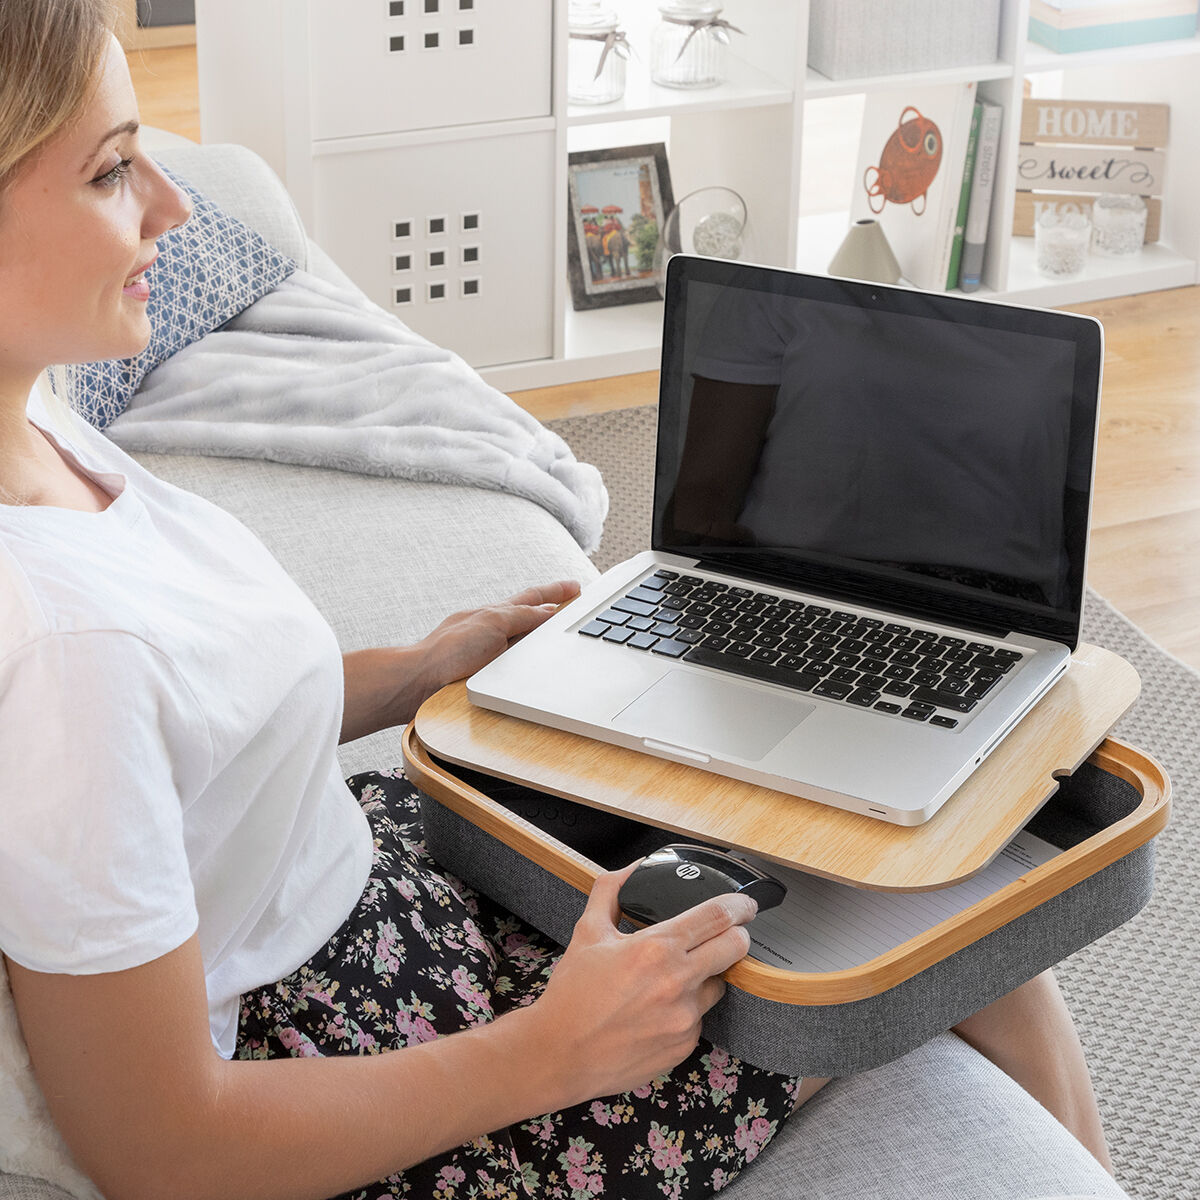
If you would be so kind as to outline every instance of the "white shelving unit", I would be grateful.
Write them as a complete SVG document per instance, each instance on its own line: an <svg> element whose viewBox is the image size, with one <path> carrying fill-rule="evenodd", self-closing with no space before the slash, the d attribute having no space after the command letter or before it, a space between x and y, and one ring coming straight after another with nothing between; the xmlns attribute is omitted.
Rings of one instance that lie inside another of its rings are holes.
<svg viewBox="0 0 1200 1200"><path fill-rule="evenodd" d="M847 229L852 179L829 168L858 142L855 98L908 85L970 81L1007 110L981 294L1049 307L1193 283L1200 279L1200 223L1194 204L1200 182L1200 38L1086 54L1057 55L1026 41L1029 0L1003 0L997 59L945 70L833 82L807 67L808 0L727 0L723 15L746 33L733 38L729 79L717 88L692 92L655 86L648 79L650 33L658 8L644 0L614 0L635 51L623 100L600 108L566 104L566 0L276 0L196 0L203 139L242 142L265 156L284 179L311 231L372 298L434 341L459 351L499 388L510 390L651 369L658 364L661 303L573 312L567 272L567 162L572 150L666 141L675 197L707 184L731 186L747 199L756 261L822 271ZM1020 106L1027 78L1037 96L1170 103L1172 128L1161 241L1128 261L1093 258L1083 276L1063 284L1044 280L1032 267L1032 240L1011 237ZM821 181L824 212L801 209L801 179ZM838 114L832 133L818 118Z"/></svg>

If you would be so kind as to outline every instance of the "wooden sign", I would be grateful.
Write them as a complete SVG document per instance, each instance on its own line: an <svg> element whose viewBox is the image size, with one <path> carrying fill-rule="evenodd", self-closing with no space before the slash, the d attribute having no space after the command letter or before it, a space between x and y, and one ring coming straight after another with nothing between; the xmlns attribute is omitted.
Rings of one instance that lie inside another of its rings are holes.
<svg viewBox="0 0 1200 1200"><path fill-rule="evenodd" d="M1036 143L1164 148L1167 144L1170 106L1162 104L1109 104L1093 101L1037 100L1027 99L1023 105L1020 138L1021 143Z"/></svg>
<svg viewBox="0 0 1200 1200"><path fill-rule="evenodd" d="M1147 242L1157 241L1161 230L1161 200L1164 184L1169 123L1169 105L1119 102L1027 99L1023 105L1016 174L1018 188L1014 213L1013 236L1032 236L1036 217L1045 209L1087 211L1097 194L1135 192L1148 200Z"/></svg>

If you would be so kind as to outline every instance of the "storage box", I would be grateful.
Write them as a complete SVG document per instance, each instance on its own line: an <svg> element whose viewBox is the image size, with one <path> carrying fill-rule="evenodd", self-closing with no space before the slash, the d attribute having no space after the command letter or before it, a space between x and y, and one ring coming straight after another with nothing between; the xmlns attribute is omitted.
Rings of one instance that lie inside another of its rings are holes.
<svg viewBox="0 0 1200 1200"><path fill-rule="evenodd" d="M807 64L832 80L991 63L996 62L999 33L1000 0L890 0L886 5L874 0L811 0Z"/></svg>
<svg viewBox="0 0 1200 1200"><path fill-rule="evenodd" d="M746 961L734 967L724 999L706 1016L704 1035L750 1063L796 1075L833 1076L865 1070L899 1057L1131 918L1150 898L1153 880L1153 835L1166 821L1169 786L1154 762L1119 743L1106 742L1033 817L1027 828L1065 851L990 897L869 964L824 978ZM441 762L429 755L410 725L405 744L410 778L427 793L421 809L430 852L442 865L564 945L585 905L585 891L600 869L612 869L679 838L677 834Z"/></svg>
<svg viewBox="0 0 1200 1200"><path fill-rule="evenodd" d="M1059 53L1066 53L1101 49L1194 37L1197 29L1197 16L1200 0L1031 0L1029 36L1031 40Z"/></svg>

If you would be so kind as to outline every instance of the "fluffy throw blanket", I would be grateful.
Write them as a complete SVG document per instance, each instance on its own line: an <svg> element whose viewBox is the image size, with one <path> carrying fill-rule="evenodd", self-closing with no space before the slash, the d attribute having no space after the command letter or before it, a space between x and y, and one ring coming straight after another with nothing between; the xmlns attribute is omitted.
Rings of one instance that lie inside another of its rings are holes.
<svg viewBox="0 0 1200 1200"><path fill-rule="evenodd" d="M565 443L512 401L488 385L458 356L436 347L357 294L299 270L229 322L169 358L146 376L126 411L105 429L124 450L254 458L416 480L470 485L509 492L530 499L555 514L587 553L597 547L609 501L597 469L577 461Z"/></svg>

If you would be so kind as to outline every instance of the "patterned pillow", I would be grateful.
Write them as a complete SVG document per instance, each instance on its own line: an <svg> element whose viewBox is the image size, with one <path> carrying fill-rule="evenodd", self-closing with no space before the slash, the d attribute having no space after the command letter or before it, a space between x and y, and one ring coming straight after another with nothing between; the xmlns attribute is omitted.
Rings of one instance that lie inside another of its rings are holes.
<svg viewBox="0 0 1200 1200"><path fill-rule="evenodd" d="M296 263L277 251L254 230L228 214L165 167L164 172L193 200L193 215L184 226L158 238L159 257L150 274L151 294L147 303L152 330L148 347L136 358L95 362L69 367L64 373L68 401L95 427L102 429L124 411L145 374L176 352L193 343L255 302L296 270Z"/></svg>

